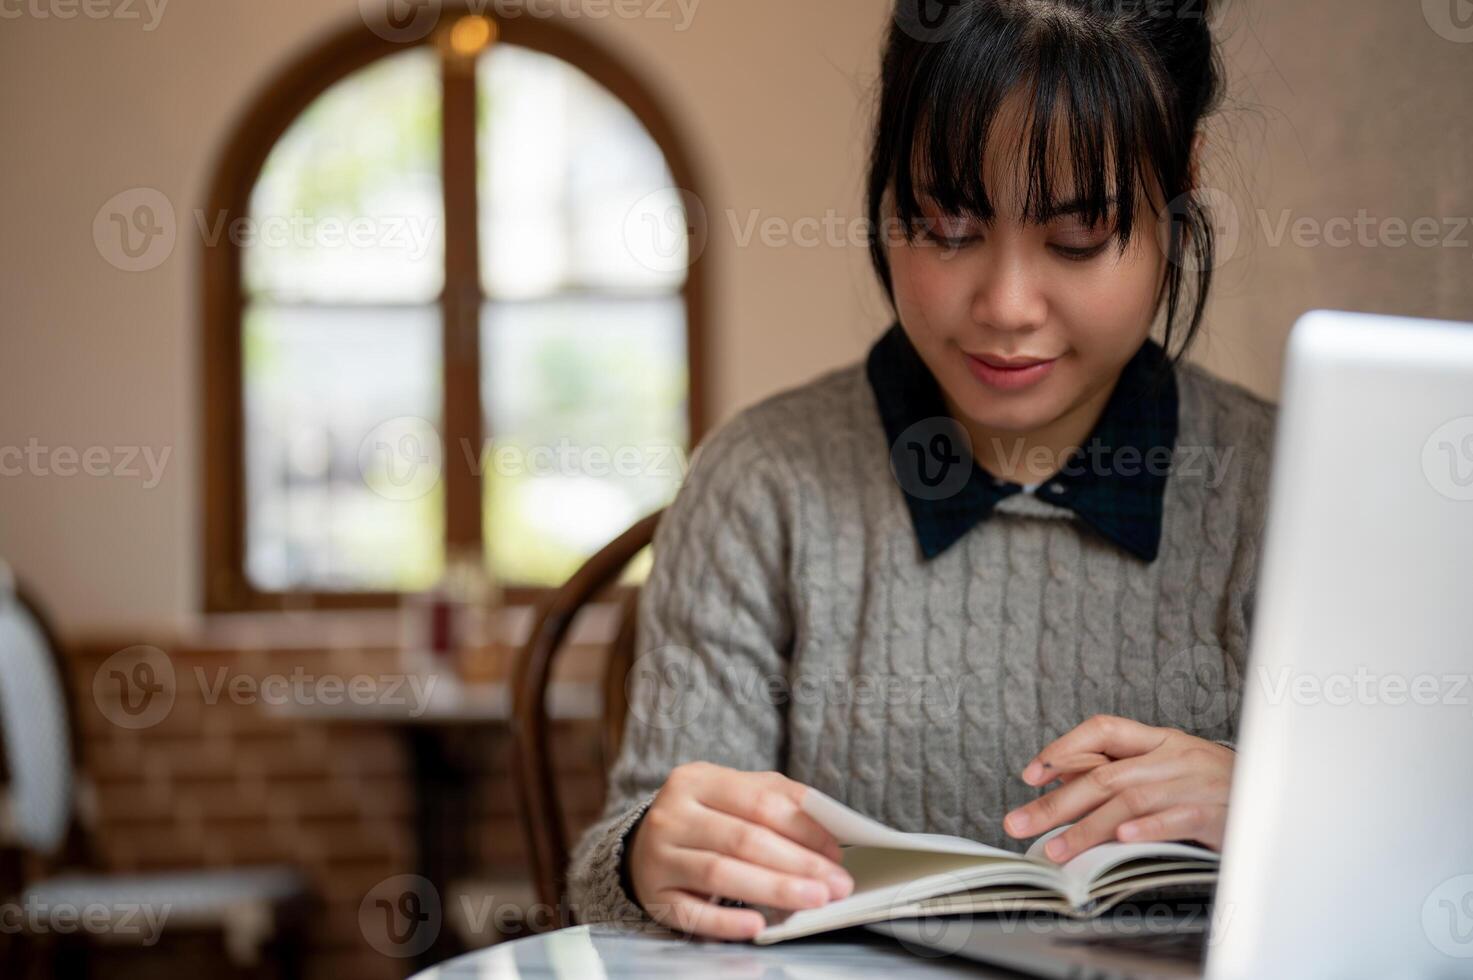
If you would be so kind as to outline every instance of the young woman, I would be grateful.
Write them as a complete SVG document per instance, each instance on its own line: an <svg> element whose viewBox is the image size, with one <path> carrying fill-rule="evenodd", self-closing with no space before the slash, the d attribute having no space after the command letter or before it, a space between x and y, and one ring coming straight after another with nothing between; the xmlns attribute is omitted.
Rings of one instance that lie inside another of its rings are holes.
<svg viewBox="0 0 1473 980"><path fill-rule="evenodd" d="M1221 101L1222 72L1201 0L958 0L940 25L917 18L913 0L902 0L887 41L868 195L872 260L898 318L862 361L749 407L705 440L655 539L655 565L642 595L628 727L602 819L579 842L570 875L574 905L583 921L647 916L679 929L720 938L750 938L763 924L752 904L792 910L820 905L852 890L835 841L800 810L809 785L902 830L955 834L1020 850L1043 831L1073 822L1048 853L1060 862L1103 840L1185 839L1221 846L1232 770L1236 683L1244 668L1273 422L1272 406L1180 360L1201 321L1213 264L1212 230L1193 197L1201 122Z"/></svg>

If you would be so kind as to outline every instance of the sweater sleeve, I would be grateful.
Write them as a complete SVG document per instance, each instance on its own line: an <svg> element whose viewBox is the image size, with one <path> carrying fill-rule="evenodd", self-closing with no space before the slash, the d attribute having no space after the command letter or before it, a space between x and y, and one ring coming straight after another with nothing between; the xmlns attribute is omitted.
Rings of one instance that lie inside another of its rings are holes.
<svg viewBox="0 0 1473 980"><path fill-rule="evenodd" d="M624 844L673 768L688 761L706 761L744 771L778 769L784 750L784 713L779 699L770 696L769 680L786 678L793 633L789 586L792 514L777 461L766 452L749 410L709 436L692 458L686 481L663 517L653 540L654 564L639 598L636 653L626 683L628 710L620 753L610 772L603 813L575 845L569 872L570 897L579 922L647 919L626 888Z"/></svg>

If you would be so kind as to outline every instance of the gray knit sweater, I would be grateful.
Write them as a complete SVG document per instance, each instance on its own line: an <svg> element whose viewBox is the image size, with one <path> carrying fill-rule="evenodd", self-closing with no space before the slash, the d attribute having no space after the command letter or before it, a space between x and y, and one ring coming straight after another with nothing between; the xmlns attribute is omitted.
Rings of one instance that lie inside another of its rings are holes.
<svg viewBox="0 0 1473 980"><path fill-rule="evenodd" d="M1244 390L1187 364L1178 368L1179 433L1164 502L1161 551L1148 563L1089 530L1073 513L1026 493L1008 497L953 547L926 562L889 462L890 449L862 363L836 370L747 408L704 440L654 539L654 564L639 603L637 659L629 679L630 711L622 750L611 771L605 812L577 843L570 871L570 897L582 922L645 917L620 884L619 863L626 835L675 765L699 759L743 770L778 770L900 830L955 834L1020 851L1028 845L1002 831L1002 816L1041 793L1020 780L1019 771L1040 748L1095 713L1115 714L1213 739L1232 739L1246 657L1255 569L1265 511L1275 408Z"/></svg>

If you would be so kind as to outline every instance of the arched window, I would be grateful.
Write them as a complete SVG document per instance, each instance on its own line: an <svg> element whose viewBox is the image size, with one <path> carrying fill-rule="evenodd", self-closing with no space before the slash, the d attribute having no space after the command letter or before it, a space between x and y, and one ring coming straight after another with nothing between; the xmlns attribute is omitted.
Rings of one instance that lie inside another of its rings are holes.
<svg viewBox="0 0 1473 980"><path fill-rule="evenodd" d="M490 570L513 602L564 580L594 550L673 497L702 428L701 289L688 201L700 199L688 164L664 112L629 72L589 40L544 18L497 19L448 9L412 44L364 25L337 37L275 82L248 114L222 157L200 229L205 238L205 605L212 610L381 605L433 585L455 564L473 562Z"/></svg>

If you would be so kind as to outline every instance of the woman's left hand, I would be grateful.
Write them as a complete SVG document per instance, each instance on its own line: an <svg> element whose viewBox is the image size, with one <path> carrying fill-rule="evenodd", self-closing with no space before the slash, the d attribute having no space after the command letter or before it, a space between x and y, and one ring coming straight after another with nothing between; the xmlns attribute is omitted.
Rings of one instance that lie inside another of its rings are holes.
<svg viewBox="0 0 1473 980"><path fill-rule="evenodd" d="M1108 841L1194 840L1220 851L1225 831L1229 790L1236 753L1232 749L1173 729L1149 726L1126 718L1098 714L1050 743L1023 769L1022 778L1029 785L1041 787L1061 778L1063 785L1005 816L1004 828L1012 837L1035 837L1061 824L1077 821L1046 844L1045 853L1053 861L1066 861L1093 845Z"/></svg>

